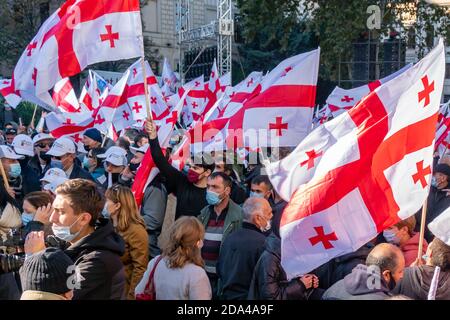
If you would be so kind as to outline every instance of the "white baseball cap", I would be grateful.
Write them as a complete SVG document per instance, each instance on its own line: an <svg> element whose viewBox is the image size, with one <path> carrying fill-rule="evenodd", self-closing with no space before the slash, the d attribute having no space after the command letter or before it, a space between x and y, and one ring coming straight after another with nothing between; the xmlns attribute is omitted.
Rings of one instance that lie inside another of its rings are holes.
<svg viewBox="0 0 450 320"><path fill-rule="evenodd" d="M123 154L125 156L127 155L127 151L124 149L120 147L116 146L111 146L113 147L108 148L104 154L100 154L96 157L104 159L108 157L111 153L119 154Z"/></svg>
<svg viewBox="0 0 450 320"><path fill-rule="evenodd" d="M28 136L24 134L19 134L14 138L12 143L11 145L16 153L20 155L30 156L30 157L34 156L33 147L33 143L31 137Z"/></svg>
<svg viewBox="0 0 450 320"><path fill-rule="evenodd" d="M49 134L43 133L38 133L40 134L35 135L32 140L33 144L34 145L39 142L43 140L55 140L55 138Z"/></svg>
<svg viewBox="0 0 450 320"><path fill-rule="evenodd" d="M116 166L127 166L128 163L126 155L123 154L123 153L115 151L116 152L110 152L104 161L105 163L108 162Z"/></svg>
<svg viewBox="0 0 450 320"><path fill-rule="evenodd" d="M68 138L63 137L58 139L53 143L51 149L45 154L57 157L59 157L69 153L71 154L75 154L76 152L76 147L73 141Z"/></svg>
<svg viewBox="0 0 450 320"><path fill-rule="evenodd" d="M45 181L49 182L53 181L57 179L66 178L67 180L67 176L66 174L62 169L56 168L49 168L51 169L47 170L44 176L40 181Z"/></svg>
<svg viewBox="0 0 450 320"><path fill-rule="evenodd" d="M44 185L43 189L46 190L51 191L54 195L55 193L55 189L56 191L57 187L64 183L64 182L68 180L67 178L58 178L54 180L45 185Z"/></svg>
<svg viewBox="0 0 450 320"><path fill-rule="evenodd" d="M147 151L149 147L149 144L144 144L144 145L138 148L134 147L130 147L130 151L134 154L136 154L138 152L144 153L144 155Z"/></svg>
<svg viewBox="0 0 450 320"><path fill-rule="evenodd" d="M1 145L0 148L0 158L4 158L16 160L20 159L24 159L24 156L16 154L12 148L8 146L4 145Z"/></svg>

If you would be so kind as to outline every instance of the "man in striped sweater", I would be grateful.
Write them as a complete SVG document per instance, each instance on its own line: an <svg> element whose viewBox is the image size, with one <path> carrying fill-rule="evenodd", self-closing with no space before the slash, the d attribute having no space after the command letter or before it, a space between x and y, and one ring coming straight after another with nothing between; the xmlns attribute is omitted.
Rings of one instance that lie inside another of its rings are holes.
<svg viewBox="0 0 450 320"><path fill-rule="evenodd" d="M204 245L202 249L202 256L205 261L205 269L210 280L213 293L213 298L217 296L217 282L218 278L216 270L216 266L222 244L225 239L230 233L235 231L241 227L243 218L242 209L230 199L232 181L226 174L219 172L214 172L209 178L207 182L207 191L206 198L208 205L203 209L198 217L205 228L205 232Z"/></svg>

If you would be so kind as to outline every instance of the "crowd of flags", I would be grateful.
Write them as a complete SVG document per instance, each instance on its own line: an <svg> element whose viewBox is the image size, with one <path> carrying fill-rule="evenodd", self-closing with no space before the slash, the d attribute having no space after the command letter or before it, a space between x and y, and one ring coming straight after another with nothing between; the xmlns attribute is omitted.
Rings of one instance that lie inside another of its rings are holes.
<svg viewBox="0 0 450 320"><path fill-rule="evenodd" d="M323 107L315 107L320 54L320 48L288 58L268 73L253 72L237 85L231 86L231 74L220 75L215 61L207 82L202 76L182 85L165 59L160 84L144 57L139 0L68 1L45 22L20 57L11 78L0 82L0 91L10 105L15 107L22 101L30 101L50 111L44 120L53 137L70 137L83 152L81 137L87 128L96 128L114 141L127 128L143 128L146 118L152 118L158 128L158 138L162 148L168 147L170 138L175 130L183 129L183 138L171 156L172 165L181 170L192 151L233 150L242 157L262 147L291 147L295 150L285 159L265 165L275 189L289 203L283 215L281 226L282 244L282 263L290 278L306 273L330 259L357 249L384 229L413 214L421 207L429 189L433 152L445 153L449 144L450 113L449 102L440 106L445 66L443 41L416 65L408 65L388 77L354 89L335 88ZM138 59L123 74L114 87L91 69L81 94L78 98L69 79L94 63L132 58ZM133 190L139 205L145 189L158 172L148 151L138 171ZM81 13L77 19L72 19L75 8Z"/></svg>

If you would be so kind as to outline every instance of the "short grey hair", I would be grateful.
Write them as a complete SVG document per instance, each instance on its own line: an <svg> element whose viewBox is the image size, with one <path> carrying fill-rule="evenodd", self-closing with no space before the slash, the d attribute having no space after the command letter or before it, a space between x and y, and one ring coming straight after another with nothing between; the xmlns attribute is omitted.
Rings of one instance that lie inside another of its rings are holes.
<svg viewBox="0 0 450 320"><path fill-rule="evenodd" d="M403 255L399 248L391 244L385 243L381 243L374 248L369 254L366 259L366 266L371 266L373 265L378 266L381 272L388 270L392 272L395 272L399 265L400 256L404 256Z"/></svg>
<svg viewBox="0 0 450 320"><path fill-rule="evenodd" d="M252 222L252 218L255 214L255 212L263 210L265 202L263 200L268 201L266 200L261 198L249 197L244 203L242 208L243 212L243 221L250 222Z"/></svg>

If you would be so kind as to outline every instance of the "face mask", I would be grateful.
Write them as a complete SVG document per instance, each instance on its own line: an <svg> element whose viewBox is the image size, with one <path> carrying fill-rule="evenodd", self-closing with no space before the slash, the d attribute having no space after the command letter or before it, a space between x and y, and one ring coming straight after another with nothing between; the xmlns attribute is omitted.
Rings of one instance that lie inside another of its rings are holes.
<svg viewBox="0 0 450 320"><path fill-rule="evenodd" d="M266 225L265 227L261 227L260 230L264 233L270 230L272 225L272 220L268 220Z"/></svg>
<svg viewBox="0 0 450 320"><path fill-rule="evenodd" d="M50 163L51 161L51 156L46 154L46 152L44 151L40 151L39 156L39 158L47 163Z"/></svg>
<svg viewBox="0 0 450 320"><path fill-rule="evenodd" d="M67 242L71 241L79 235L82 229L81 229L77 232L73 234L72 234L70 230L73 225L79 220L79 218L75 221L69 226L62 226L52 225L52 230L55 236Z"/></svg>
<svg viewBox="0 0 450 320"><path fill-rule="evenodd" d="M169 145L172 146L172 147L177 145L178 141L175 139L170 139L169 141Z"/></svg>
<svg viewBox="0 0 450 320"><path fill-rule="evenodd" d="M113 173L111 174L112 176L112 180L113 184L117 183L119 179L120 173Z"/></svg>
<svg viewBox="0 0 450 320"><path fill-rule="evenodd" d="M130 163L129 166L130 170L133 172L137 170L140 165L140 163Z"/></svg>
<svg viewBox="0 0 450 320"><path fill-rule="evenodd" d="M62 170L64 170L63 167L62 160L60 160L52 159L51 162L51 166L54 168L58 168Z"/></svg>
<svg viewBox="0 0 450 320"><path fill-rule="evenodd" d="M201 175L191 169L189 169L187 176L188 181L192 183L197 183L199 180L199 176Z"/></svg>
<svg viewBox="0 0 450 320"><path fill-rule="evenodd" d="M399 244L400 242L397 236L396 237L396 233L390 230L384 230L383 233L383 235L387 242L393 244Z"/></svg>
<svg viewBox="0 0 450 320"><path fill-rule="evenodd" d="M207 191L206 196L206 200L209 205L218 205L222 200L219 195L219 194L216 193L211 191Z"/></svg>
<svg viewBox="0 0 450 320"><path fill-rule="evenodd" d="M429 258L430 257L426 254L424 254L423 256L422 254L422 259L426 262Z"/></svg>
<svg viewBox="0 0 450 320"><path fill-rule="evenodd" d="M10 177L15 178L19 177L21 174L21 169L20 164L16 163L10 165L10 169L9 173Z"/></svg>
<svg viewBox="0 0 450 320"><path fill-rule="evenodd" d="M185 174L188 174L189 170L190 169L188 165L185 165L182 170Z"/></svg>
<svg viewBox="0 0 450 320"><path fill-rule="evenodd" d="M85 151L89 152L91 149L89 146L83 145L83 146L85 150Z"/></svg>
<svg viewBox="0 0 450 320"><path fill-rule="evenodd" d="M431 180L431 186L438 188L436 187L438 187L438 183L436 178L434 175Z"/></svg>
<svg viewBox="0 0 450 320"><path fill-rule="evenodd" d="M110 215L111 216L107 208L106 202L105 205L102 211L102 214L104 218L109 219L110 219Z"/></svg>
<svg viewBox="0 0 450 320"><path fill-rule="evenodd" d="M34 218L34 214L25 212L23 212L21 218L22 218L22 222L25 227L31 220L32 222Z"/></svg>
<svg viewBox="0 0 450 320"><path fill-rule="evenodd" d="M85 169L89 170L90 168L89 158L85 156L83 160L83 163L82 164Z"/></svg>
<svg viewBox="0 0 450 320"><path fill-rule="evenodd" d="M264 195L262 193L252 192L254 191L250 192L250 197L257 198L264 198Z"/></svg>

